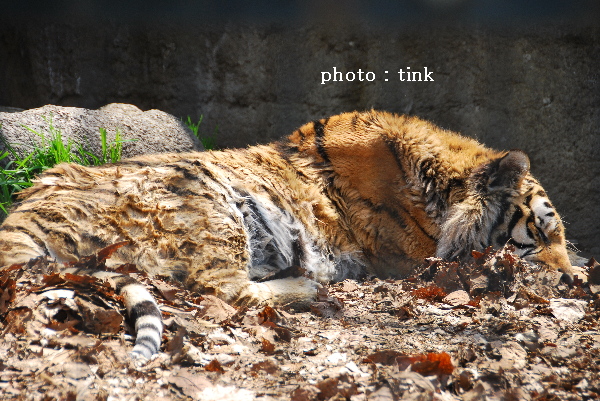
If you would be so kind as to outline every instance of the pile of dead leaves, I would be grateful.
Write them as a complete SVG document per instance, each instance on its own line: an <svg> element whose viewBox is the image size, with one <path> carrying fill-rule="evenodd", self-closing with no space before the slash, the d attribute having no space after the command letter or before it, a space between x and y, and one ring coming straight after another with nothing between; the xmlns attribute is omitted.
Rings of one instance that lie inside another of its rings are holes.
<svg viewBox="0 0 600 401"><path fill-rule="evenodd" d="M598 327L600 308L599 264L592 260L588 264L590 282L565 283L560 273L550 272L522 261L508 249L474 254L473 263L461 264L429 259L409 279L395 280L346 281L326 287L308 312L294 312L284 307L234 308L214 297L195 295L163 277L149 277L128 264L116 269L148 285L159 301L166 325L162 353L144 366L136 366L127 355L133 344L121 300L109 284L88 276L61 273L62 267L41 258L0 270L0 398L31 400L71 399L100 400L131 399L173 400L210 400L291 399L297 401L322 400L575 400L600 398L600 334ZM104 263L115 247L79 261L79 267L105 269Z"/></svg>

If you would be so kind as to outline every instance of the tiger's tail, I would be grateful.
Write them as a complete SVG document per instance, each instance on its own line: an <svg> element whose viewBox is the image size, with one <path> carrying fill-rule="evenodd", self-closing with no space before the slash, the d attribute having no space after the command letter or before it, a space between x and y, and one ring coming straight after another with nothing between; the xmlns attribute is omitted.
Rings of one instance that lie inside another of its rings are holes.
<svg viewBox="0 0 600 401"><path fill-rule="evenodd" d="M144 285L140 283L133 278L119 273L78 268L71 268L63 270L68 273L81 275L84 274L101 279L109 280L114 284L117 294L123 296L128 318L134 327L136 335L135 344L130 354L134 360L144 361L149 359L159 351L162 340L163 324L160 310L156 301Z"/></svg>

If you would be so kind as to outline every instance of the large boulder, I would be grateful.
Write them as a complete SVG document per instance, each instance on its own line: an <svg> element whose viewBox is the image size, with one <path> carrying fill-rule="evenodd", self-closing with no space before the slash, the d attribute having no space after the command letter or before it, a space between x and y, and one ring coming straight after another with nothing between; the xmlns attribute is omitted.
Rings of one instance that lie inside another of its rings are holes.
<svg viewBox="0 0 600 401"><path fill-rule="evenodd" d="M0 149L4 148L4 142L8 143L21 155L29 153L34 143L40 143L41 137L32 131L49 136L50 124L61 133L64 142L71 140L97 156L101 155L101 145L100 128L106 129L109 142L113 140L118 129L124 141L122 156L124 158L145 154L202 150L202 146L187 126L174 116L159 110L142 111L135 106L128 104L111 103L97 110L49 105L34 109L24 110L7 107L0 108Z"/></svg>

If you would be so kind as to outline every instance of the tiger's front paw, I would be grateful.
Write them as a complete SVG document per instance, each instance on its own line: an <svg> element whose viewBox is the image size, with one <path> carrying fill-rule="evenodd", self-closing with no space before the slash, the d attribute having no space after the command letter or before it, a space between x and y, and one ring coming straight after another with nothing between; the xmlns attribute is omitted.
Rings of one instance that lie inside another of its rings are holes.
<svg viewBox="0 0 600 401"><path fill-rule="evenodd" d="M266 284L275 296L275 303L279 305L286 305L298 310L308 310L311 302L315 301L317 296L317 292L321 285L314 281L304 277L300 277L296 278L290 278L268 281L263 284Z"/></svg>
<svg viewBox="0 0 600 401"><path fill-rule="evenodd" d="M242 290L237 299L236 304L241 305L253 306L270 305L274 305L274 295L268 286L263 283L259 283L251 282Z"/></svg>
<svg viewBox="0 0 600 401"><path fill-rule="evenodd" d="M312 302L316 299L318 289L321 285L305 277L303 277L272 280L261 283L252 282L243 290L239 297L238 304L253 305L286 305L296 309L307 310Z"/></svg>

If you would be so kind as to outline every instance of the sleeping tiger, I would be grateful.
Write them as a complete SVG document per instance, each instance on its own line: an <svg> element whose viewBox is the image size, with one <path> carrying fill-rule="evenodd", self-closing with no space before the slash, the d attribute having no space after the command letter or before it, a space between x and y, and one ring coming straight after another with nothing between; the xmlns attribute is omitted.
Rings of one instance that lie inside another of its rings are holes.
<svg viewBox="0 0 600 401"><path fill-rule="evenodd" d="M0 228L0 267L44 255L62 262L75 261L113 243L128 241L111 259L114 264L133 263L150 274L166 275L203 294L214 294L229 302L240 304L287 304L300 307L314 300L319 284L372 274L382 277L407 277L424 258L434 256L449 259L465 258L473 251L512 243L521 257L573 275L567 252L563 224L542 187L530 174L528 156L519 150L500 152L485 147L475 141L416 118L375 111L347 113L307 123L283 141L243 149L180 154L148 155L94 168L64 163L42 174L34 186L23 191L19 202ZM135 323L137 338L133 353L148 358L159 350L162 326L158 305L146 289L131 279L111 272L92 272L97 276L114 278Z"/></svg>

